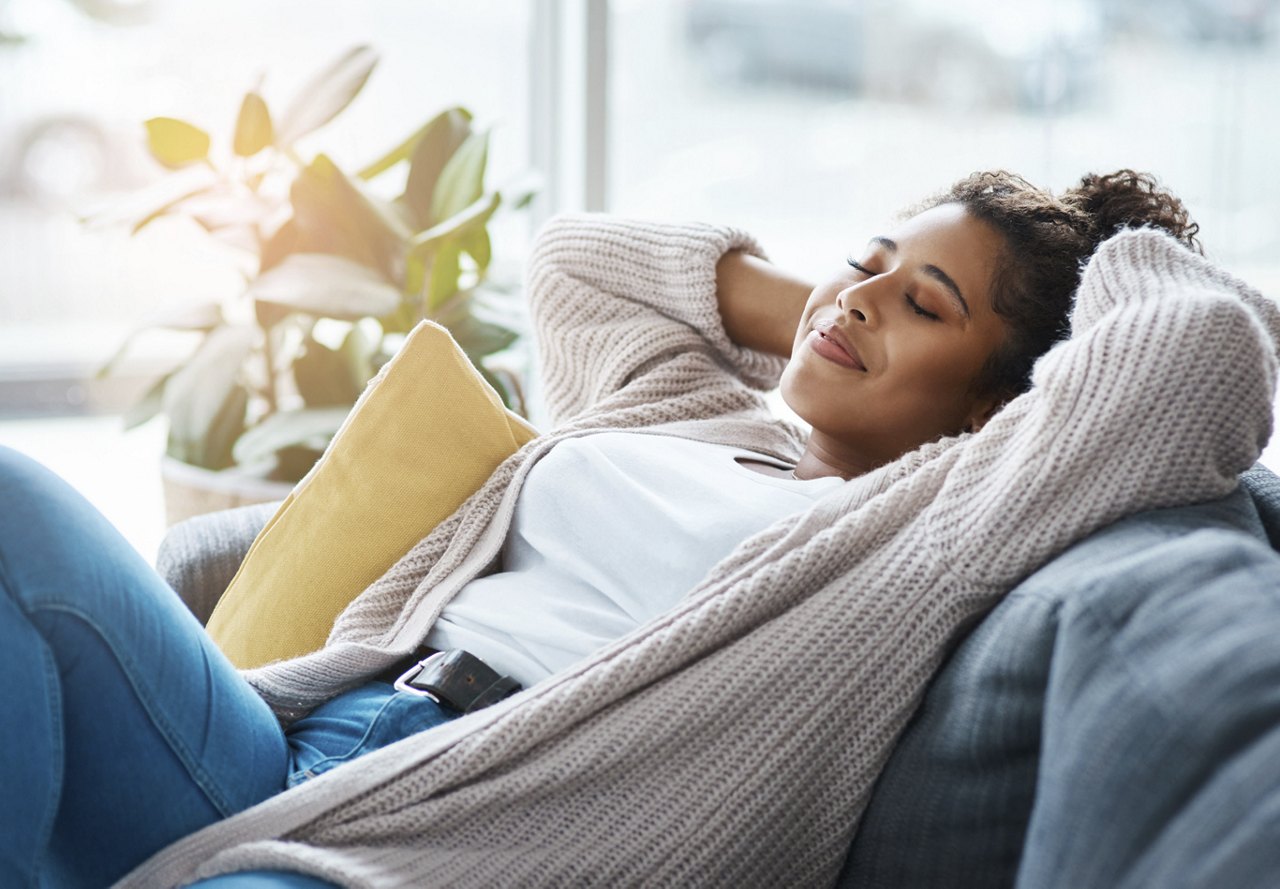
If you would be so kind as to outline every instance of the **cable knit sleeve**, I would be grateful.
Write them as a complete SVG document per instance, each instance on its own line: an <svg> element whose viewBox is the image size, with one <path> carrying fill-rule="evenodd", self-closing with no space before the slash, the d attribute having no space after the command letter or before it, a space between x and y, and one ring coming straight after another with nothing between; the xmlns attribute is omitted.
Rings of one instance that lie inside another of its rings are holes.
<svg viewBox="0 0 1280 889"><path fill-rule="evenodd" d="M1234 489L1239 474L1256 460L1271 433L1280 313L1272 302L1159 231L1146 229L1121 232L1101 245L1084 272L1072 320L1071 338L1044 355L1034 370L1032 389L1009 405L968 443L931 510L930 527L947 569L970 581L1006 587L1070 544L1103 525L1136 511L1217 499Z"/></svg>
<svg viewBox="0 0 1280 889"><path fill-rule="evenodd" d="M545 226L536 241L528 269L527 280L546 400L554 423L579 414L670 359L692 352L703 352L727 373L758 390L775 388L786 361L735 345L726 334L716 299L716 263L725 252L736 249L764 256L757 242L743 231L700 224L660 224L593 214L556 216ZM690 386L706 383L691 377Z"/></svg>

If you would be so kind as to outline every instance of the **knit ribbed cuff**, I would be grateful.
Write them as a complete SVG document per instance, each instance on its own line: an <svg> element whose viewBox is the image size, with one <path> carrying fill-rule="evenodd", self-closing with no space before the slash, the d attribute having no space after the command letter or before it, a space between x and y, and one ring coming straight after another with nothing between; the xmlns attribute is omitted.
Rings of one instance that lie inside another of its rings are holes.
<svg viewBox="0 0 1280 889"><path fill-rule="evenodd" d="M716 290L716 264L725 253L736 250L766 259L763 249L751 235L738 229L698 223L662 223L617 217L604 214L562 214L549 221L537 239L528 275L531 288L546 270L556 269L598 290L641 303L699 332L747 384L763 390L776 387L786 360L739 346L729 338L720 315Z"/></svg>
<svg viewBox="0 0 1280 889"><path fill-rule="evenodd" d="M1154 228L1125 229L1103 242L1088 262L1071 319L1072 335L1082 333L1120 304L1161 298L1172 291L1191 288L1233 293L1249 307L1275 344L1280 344L1280 307L1256 290L1184 246L1168 233ZM1100 286L1084 286L1090 278L1096 278Z"/></svg>

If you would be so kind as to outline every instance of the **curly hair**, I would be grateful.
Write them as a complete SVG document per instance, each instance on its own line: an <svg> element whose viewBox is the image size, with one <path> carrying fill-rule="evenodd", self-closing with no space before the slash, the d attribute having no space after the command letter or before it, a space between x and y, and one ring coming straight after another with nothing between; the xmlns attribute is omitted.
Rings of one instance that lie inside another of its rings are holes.
<svg viewBox="0 0 1280 889"><path fill-rule="evenodd" d="M1089 174L1058 196L1004 170L973 173L913 209L912 214L944 204L957 203L1002 234L1005 247L997 259L992 285L992 305L1009 330L1005 342L989 359L974 383L975 391L1013 397L1029 388L1032 367L1037 359L1068 332L1068 319L1083 265L1102 241L1122 228L1148 226L1164 229L1193 251L1202 252L1196 237L1199 229L1180 200L1149 174L1126 169L1103 175Z"/></svg>

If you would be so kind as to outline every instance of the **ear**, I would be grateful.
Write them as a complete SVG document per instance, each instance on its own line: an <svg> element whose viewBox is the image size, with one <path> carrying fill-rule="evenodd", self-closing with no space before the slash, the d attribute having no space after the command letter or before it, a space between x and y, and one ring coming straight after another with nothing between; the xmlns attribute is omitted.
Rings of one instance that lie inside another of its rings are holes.
<svg viewBox="0 0 1280 889"><path fill-rule="evenodd" d="M975 433L981 430L985 425L1009 400L1008 395L1002 395L986 397L975 400L971 411L963 428L965 432Z"/></svg>

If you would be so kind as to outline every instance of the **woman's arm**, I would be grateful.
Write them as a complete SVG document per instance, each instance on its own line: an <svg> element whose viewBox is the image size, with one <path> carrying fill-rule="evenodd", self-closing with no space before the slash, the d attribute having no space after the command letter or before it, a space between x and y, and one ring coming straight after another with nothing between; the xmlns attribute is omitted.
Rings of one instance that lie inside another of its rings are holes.
<svg viewBox="0 0 1280 889"><path fill-rule="evenodd" d="M785 358L790 357L798 323L813 285L782 271L763 259L738 250L734 250L722 255L716 266L716 294L725 329L731 340L741 346Z"/></svg>
<svg viewBox="0 0 1280 889"><path fill-rule="evenodd" d="M692 223L659 223L597 214L561 215L548 222L537 239L528 267L527 288L537 341L545 401L553 424L577 415L626 388L661 373L675 361L686 365L671 384L688 391L701 390L717 380L764 392L777 385L803 300L783 323L785 332L767 337L772 352L745 346L731 336L719 307L717 265L725 253L762 254L750 235L735 229ZM753 285L744 290L732 287L735 309L761 303L768 295ZM743 316L734 323L753 331L757 323ZM761 280L753 269L744 280Z"/></svg>
<svg viewBox="0 0 1280 889"><path fill-rule="evenodd" d="M1159 231L1142 229L1116 234L1096 251L1084 273L1073 312L1071 337L1042 357L1035 367L1033 389L1014 400L965 445L965 451L932 506L931 529L950 571L973 581L1008 585L1096 528L1141 510L1197 503L1225 496L1236 487L1238 474L1254 463L1271 432L1280 312L1269 300Z"/></svg>

